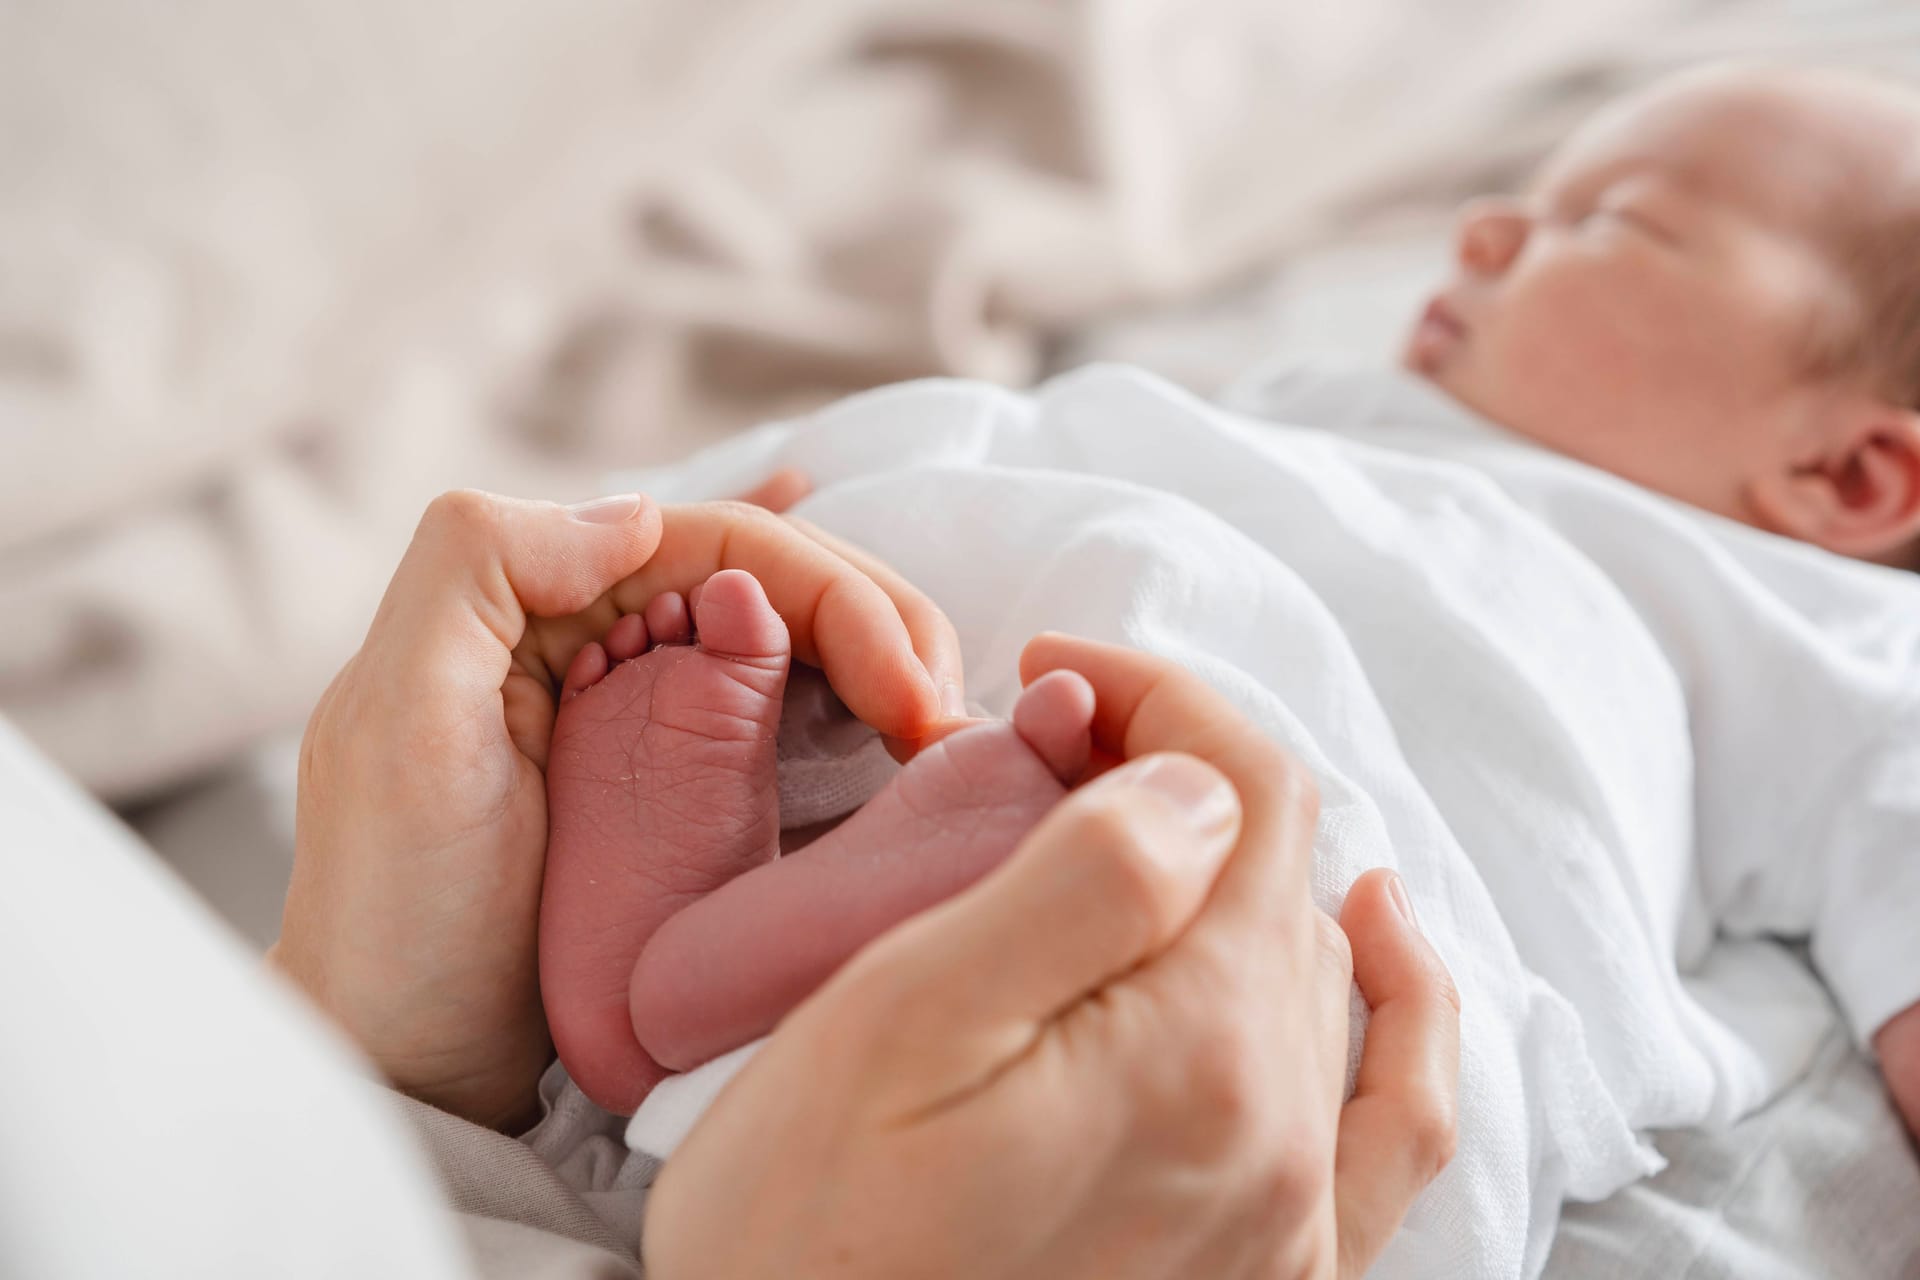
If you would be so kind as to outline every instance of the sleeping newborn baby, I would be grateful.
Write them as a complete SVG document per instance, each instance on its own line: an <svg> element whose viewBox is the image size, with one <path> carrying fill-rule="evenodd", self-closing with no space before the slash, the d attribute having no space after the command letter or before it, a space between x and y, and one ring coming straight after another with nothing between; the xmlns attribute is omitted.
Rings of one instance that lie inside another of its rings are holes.
<svg viewBox="0 0 1920 1280"><path fill-rule="evenodd" d="M1416 323L1403 371L1284 368L1249 378L1218 408L1133 369L1092 367L1026 394L936 381L860 395L803 422L762 428L647 481L664 501L737 491L782 464L816 477L807 518L885 556L953 618L981 705L1012 718L955 733L895 771L876 744L844 754L843 786L810 789L806 814L783 812L782 718L839 732L807 687L790 690L787 634L751 577L729 572L622 620L567 672L550 765L551 841L540 936L543 994L563 1065L590 1098L636 1118L629 1142L664 1155L656 1104L765 1031L867 939L991 869L1085 767L1092 693L1067 672L1018 689L1013 658L1034 632L1061 629L1170 655L1206 678L1310 765L1323 790L1314 887L1329 908L1369 866L1399 869L1463 995L1461 1145L1374 1274L1530 1275L1539 1270L1563 1198L1597 1199L1658 1167L1647 1129L1728 1122L1762 1104L1800 1069L1831 1017L1827 997L1774 938L1801 937L1856 1037L1876 1049L1909 1121L1920 1121L1920 624L1920 579L1904 572L1920 544L1920 110L1908 92L1838 75L1748 70L1690 74L1616 105L1559 150L1523 200L1477 202L1461 221L1457 274Z"/></svg>
<svg viewBox="0 0 1920 1280"><path fill-rule="evenodd" d="M1601 115L1546 165L1524 200L1480 200L1465 212L1458 235L1458 275L1430 304L1407 343L1405 363L1475 413L1539 444L1715 514L1843 555L1909 570L1920 569L1920 95L1910 89L1836 74L1720 71L1686 77ZM1864 1021L1910 1130L1920 1133L1920 989L1912 973L1888 980L1900 1001L1878 1001ZM1910 829L1905 862L1920 861L1920 827ZM1783 714L1776 730L1799 731Z"/></svg>

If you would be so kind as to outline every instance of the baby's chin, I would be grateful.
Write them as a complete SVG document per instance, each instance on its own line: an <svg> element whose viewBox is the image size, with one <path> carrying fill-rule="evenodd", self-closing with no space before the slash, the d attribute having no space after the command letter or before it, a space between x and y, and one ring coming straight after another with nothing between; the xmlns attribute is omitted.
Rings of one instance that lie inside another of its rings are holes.
<svg viewBox="0 0 1920 1280"><path fill-rule="evenodd" d="M1402 345L1398 359L1401 368L1459 399L1465 399L1453 384L1460 381L1460 352L1440 349L1430 342L1422 340L1421 330L1416 327Z"/></svg>
<svg viewBox="0 0 1920 1280"><path fill-rule="evenodd" d="M1398 359L1399 367L1408 372L1432 382L1437 371L1437 364L1410 340L1401 349Z"/></svg>
<svg viewBox="0 0 1920 1280"><path fill-rule="evenodd" d="M1489 396L1474 376L1465 351L1457 347L1439 353L1418 341L1418 330L1402 348L1399 360L1400 367L1442 392L1460 406L1494 424L1523 435L1532 434L1507 419L1497 395Z"/></svg>

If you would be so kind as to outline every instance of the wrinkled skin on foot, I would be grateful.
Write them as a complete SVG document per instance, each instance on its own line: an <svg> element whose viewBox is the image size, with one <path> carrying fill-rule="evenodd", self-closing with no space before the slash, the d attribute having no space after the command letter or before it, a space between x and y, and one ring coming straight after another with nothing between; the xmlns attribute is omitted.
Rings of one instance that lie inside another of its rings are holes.
<svg viewBox="0 0 1920 1280"><path fill-rule="evenodd" d="M1006 856L1087 765L1092 699L1084 681L1068 672L1028 689L1011 724L978 724L925 750L861 810L792 856L780 859L775 746L788 660L785 630L750 574L717 574L684 601L670 594L627 616L577 657L565 680L549 770L550 842L540 937L543 998L561 1059L583 1092L610 1111L630 1113L668 1071L688 1069L766 1033L861 946L896 923L969 885Z"/></svg>
<svg viewBox="0 0 1920 1280"><path fill-rule="evenodd" d="M634 1035L627 992L634 963L651 934L675 911L778 853L775 741L789 658L787 631L752 576L732 571L710 577L690 610L677 595L657 597L642 615L624 617L602 645L587 646L567 673L549 761L549 849L540 925L541 991L559 1056L584 1093L612 1111L629 1112L666 1072L651 1059Z"/></svg>
<svg viewBox="0 0 1920 1280"><path fill-rule="evenodd" d="M631 1000L634 1028L656 1062L684 1071L767 1033L859 949L894 925L966 888L999 863L1067 792L1063 781L1081 773L1088 762L1092 691L1072 672L1037 682L1022 696L1012 723L982 723L946 738L921 753L881 791L839 825L792 855L750 870L672 916L652 937L634 969Z"/></svg>

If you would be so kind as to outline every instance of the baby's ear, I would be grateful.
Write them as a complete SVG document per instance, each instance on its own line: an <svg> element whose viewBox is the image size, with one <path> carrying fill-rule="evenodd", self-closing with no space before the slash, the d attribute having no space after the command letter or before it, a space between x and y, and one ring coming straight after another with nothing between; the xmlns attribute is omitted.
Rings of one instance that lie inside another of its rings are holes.
<svg viewBox="0 0 1920 1280"><path fill-rule="evenodd" d="M1837 409L1819 445L1755 481L1749 494L1760 515L1773 530L1850 557L1886 562L1907 555L1920 532L1920 413L1882 402L1867 401Z"/></svg>

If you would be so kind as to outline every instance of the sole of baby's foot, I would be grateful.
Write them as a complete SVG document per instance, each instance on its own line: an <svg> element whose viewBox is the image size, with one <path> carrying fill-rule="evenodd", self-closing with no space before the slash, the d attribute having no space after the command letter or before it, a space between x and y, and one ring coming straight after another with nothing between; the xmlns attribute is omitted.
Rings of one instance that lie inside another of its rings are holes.
<svg viewBox="0 0 1920 1280"><path fill-rule="evenodd" d="M584 647L565 674L548 763L549 841L538 938L542 998L558 1054L576 1084L597 1104L617 1113L631 1112L667 1071L640 1046L629 1013L629 983L636 959L659 926L682 907L777 855L779 830L775 750L790 651L789 634L754 577L726 570L696 589L691 603L674 593L656 597L642 614L623 616L601 642Z"/></svg>
<svg viewBox="0 0 1920 1280"><path fill-rule="evenodd" d="M1094 691L1076 672L1051 672L1023 691L1011 722L980 723L923 750L881 791L838 826L788 856L738 877L676 915L654 933L633 972L632 1022L653 1059L684 1071L764 1034L866 943L902 920L957 893L999 864L1083 773L1090 758Z"/></svg>

